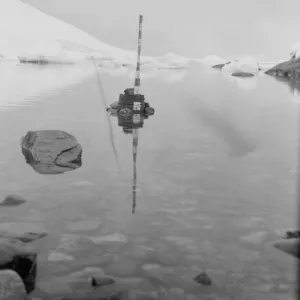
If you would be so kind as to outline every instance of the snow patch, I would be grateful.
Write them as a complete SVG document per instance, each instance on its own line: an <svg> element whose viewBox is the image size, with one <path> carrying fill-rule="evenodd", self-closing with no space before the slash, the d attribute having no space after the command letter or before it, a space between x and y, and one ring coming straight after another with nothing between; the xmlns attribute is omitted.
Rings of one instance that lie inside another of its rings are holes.
<svg viewBox="0 0 300 300"><path fill-rule="evenodd" d="M296 43L292 48L290 54L290 59L293 58L299 58L300 56L300 42Z"/></svg>

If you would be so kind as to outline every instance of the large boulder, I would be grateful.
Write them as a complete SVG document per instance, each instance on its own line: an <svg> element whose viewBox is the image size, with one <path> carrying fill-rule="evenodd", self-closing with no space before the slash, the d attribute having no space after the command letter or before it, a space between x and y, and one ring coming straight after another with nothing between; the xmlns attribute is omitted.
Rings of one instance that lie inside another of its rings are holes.
<svg viewBox="0 0 300 300"><path fill-rule="evenodd" d="M28 293L32 292L35 288L36 279L37 271L37 255L33 248L28 245L23 243L16 239L12 238L4 238L0 237L0 270L12 270L16 272L21 278L25 286L26 292Z"/></svg>
<svg viewBox="0 0 300 300"><path fill-rule="evenodd" d="M19 275L15 272L11 270L3 270L1 271L0 272L0 299L3 300L26 300L26 293L24 285L22 280Z"/></svg>
<svg viewBox="0 0 300 300"><path fill-rule="evenodd" d="M22 151L25 157L27 163L31 165L35 171L41 174L58 174L77 169L81 166L82 148L80 144L77 141L75 137L63 131L55 130L43 130L39 131L29 131L21 142Z"/></svg>

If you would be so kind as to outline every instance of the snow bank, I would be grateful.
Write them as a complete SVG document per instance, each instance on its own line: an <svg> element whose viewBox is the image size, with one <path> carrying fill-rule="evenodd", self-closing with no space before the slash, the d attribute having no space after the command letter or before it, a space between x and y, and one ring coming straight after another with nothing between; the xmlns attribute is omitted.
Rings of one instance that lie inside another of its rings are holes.
<svg viewBox="0 0 300 300"><path fill-rule="evenodd" d="M26 60L41 60L52 63L75 63L95 57L99 66L108 66L112 67L127 66L135 66L136 62L136 50L125 50L109 45L98 40L92 36L77 28L53 17L49 16L30 5L17 0L0 0L0 60L19 60L20 58ZM201 59L188 58L177 55L173 53L168 53L159 57L141 56L142 71L148 68L165 69L187 69L191 62L197 62L209 66L228 62L222 58L215 55L209 55ZM222 71L229 72L252 72L256 73L258 70L258 65L256 60L250 57L241 59L237 62L233 61L224 67ZM298 43L292 48L292 53L298 57L300 54L300 44Z"/></svg>
<svg viewBox="0 0 300 300"><path fill-rule="evenodd" d="M19 0L0 0L0 57L7 60L18 60L21 58L25 60L36 60L40 59L46 62L77 62L95 57L99 63L100 60L104 65L121 66L127 65L131 66L136 64L136 51L125 50L103 43L92 36L75 27L53 17L49 16L28 4L24 3ZM141 63L147 67L166 68L187 68L189 59L171 53L165 55L157 58L142 56Z"/></svg>
<svg viewBox="0 0 300 300"><path fill-rule="evenodd" d="M300 42L296 43L292 48L290 54L290 58L299 58L300 56Z"/></svg>
<svg viewBox="0 0 300 300"><path fill-rule="evenodd" d="M109 58L126 62L134 54L127 51L109 45L97 40L97 39L73 26L47 15L35 8L18 0L0 0L0 53L4 58L13 59L18 59L18 57L35 56L42 56L50 59L63 60L65 59L78 61L92 55L99 58Z"/></svg>

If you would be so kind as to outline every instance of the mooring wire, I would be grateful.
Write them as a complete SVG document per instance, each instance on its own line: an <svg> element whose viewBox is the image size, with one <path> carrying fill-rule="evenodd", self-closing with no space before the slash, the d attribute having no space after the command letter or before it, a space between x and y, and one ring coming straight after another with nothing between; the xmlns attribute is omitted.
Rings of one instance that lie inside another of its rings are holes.
<svg viewBox="0 0 300 300"><path fill-rule="evenodd" d="M94 57L91 57L92 61L95 68L96 74L97 79L100 92L103 103L106 113L106 115L109 127L109 131L110 139L113 150L118 167L119 171L120 172L121 172L121 168L119 158L116 147L115 146L114 140L112 123L107 111L108 106L107 105L106 99L101 81L101 80L97 67Z"/></svg>

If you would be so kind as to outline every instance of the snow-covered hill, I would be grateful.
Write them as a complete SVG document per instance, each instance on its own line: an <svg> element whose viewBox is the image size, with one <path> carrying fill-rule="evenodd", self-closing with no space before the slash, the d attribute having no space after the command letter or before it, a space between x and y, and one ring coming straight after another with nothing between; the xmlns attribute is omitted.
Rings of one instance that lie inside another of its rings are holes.
<svg viewBox="0 0 300 300"><path fill-rule="evenodd" d="M34 7L19 0L0 0L0 60L31 60L42 59L50 62L75 63L93 57L97 59L98 64L115 66L128 65L134 66L136 62L136 52L133 45L133 50L126 50L115 47L102 42L85 32L73 26L48 15L42 12ZM201 59L193 58L188 58L171 53L159 57L141 56L142 69L150 68L159 69L187 69L190 62L197 62L209 66L225 63L229 61L214 55L209 55ZM258 63L253 57L236 61L233 61L222 70L230 73L234 72L245 71L258 72ZM298 42L292 50L291 55L300 56L300 46Z"/></svg>

